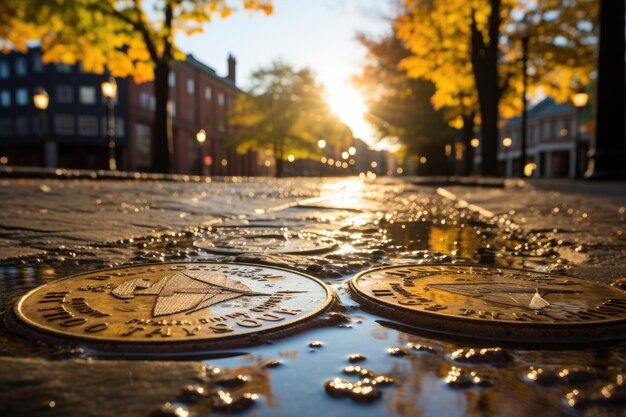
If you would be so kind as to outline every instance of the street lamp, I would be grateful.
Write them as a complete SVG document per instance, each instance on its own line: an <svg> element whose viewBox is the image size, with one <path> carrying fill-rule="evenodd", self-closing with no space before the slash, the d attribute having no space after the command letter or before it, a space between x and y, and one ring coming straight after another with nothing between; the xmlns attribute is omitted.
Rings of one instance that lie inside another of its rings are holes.
<svg viewBox="0 0 626 417"><path fill-rule="evenodd" d="M327 144L325 140L323 139L319 139L317 143L318 148L319 148L322 155ZM324 177L324 168L326 160L325 156L322 156L322 158L320 166L320 177Z"/></svg>
<svg viewBox="0 0 626 417"><path fill-rule="evenodd" d="M108 117L107 130L109 154L109 168L112 172L116 170L115 132L114 107L114 101L117 91L117 85L114 78L110 77L107 81L103 82L101 86L103 96L107 99Z"/></svg>
<svg viewBox="0 0 626 417"><path fill-rule="evenodd" d="M581 90L572 96L572 101L575 107L575 121L576 125L575 134L575 178L581 178L581 157L580 153L581 143L580 131L581 123L581 110L587 105L589 94Z"/></svg>
<svg viewBox="0 0 626 417"><path fill-rule="evenodd" d="M528 82L527 78L528 54L528 46L531 33L531 23L528 14L525 14L521 21L517 22L515 31L517 35L521 40L522 44L522 67L523 83L522 102L521 133L521 144L520 167L519 176L523 178L526 176L525 167L527 163L527 91L527 86Z"/></svg>
<svg viewBox="0 0 626 417"><path fill-rule="evenodd" d="M200 156L201 154L200 161L201 168L200 166L200 171L202 175L205 175L205 156L204 141L205 143L207 137L206 132L204 129L200 129L196 134L196 139L200 146Z"/></svg>
<svg viewBox="0 0 626 417"><path fill-rule="evenodd" d="M49 96L45 89L41 88L33 95L33 101L36 108L40 110L39 115L39 133L43 134L44 130L45 116L45 111L49 104Z"/></svg>

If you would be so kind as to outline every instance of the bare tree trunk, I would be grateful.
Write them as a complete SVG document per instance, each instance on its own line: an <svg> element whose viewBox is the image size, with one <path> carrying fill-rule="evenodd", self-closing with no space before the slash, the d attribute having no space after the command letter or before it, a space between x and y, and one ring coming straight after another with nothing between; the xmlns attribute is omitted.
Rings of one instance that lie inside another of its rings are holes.
<svg viewBox="0 0 626 417"><path fill-rule="evenodd" d="M169 60L161 59L156 62L154 76L155 108L153 130L153 140L152 167L154 171L162 173L169 173L171 170L171 155L173 147L171 120L168 109L169 93L169 85L168 81L170 70L170 64Z"/></svg>
<svg viewBox="0 0 626 417"><path fill-rule="evenodd" d="M498 42L501 19L500 15L501 7L501 0L491 0L491 11L488 29L489 43L485 43L483 35L477 26L474 15L472 15L471 30L472 34L471 38L471 57L474 75L478 92L481 116L481 174L491 176L498 176L497 156L499 103L501 96L501 91L498 70Z"/></svg>

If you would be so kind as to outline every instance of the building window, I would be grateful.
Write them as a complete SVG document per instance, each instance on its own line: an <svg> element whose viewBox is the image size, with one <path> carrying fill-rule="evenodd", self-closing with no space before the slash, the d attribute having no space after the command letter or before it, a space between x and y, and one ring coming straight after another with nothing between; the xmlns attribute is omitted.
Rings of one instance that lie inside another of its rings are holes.
<svg viewBox="0 0 626 417"><path fill-rule="evenodd" d="M139 94L139 106L145 108L150 108L150 94L146 93L148 92L141 91Z"/></svg>
<svg viewBox="0 0 626 417"><path fill-rule="evenodd" d="M5 79L9 78L10 74L10 70L9 63L6 61L0 61L0 79Z"/></svg>
<svg viewBox="0 0 626 417"><path fill-rule="evenodd" d="M80 103L85 104L95 104L96 102L96 91L95 87L91 86L81 86L79 89L79 99Z"/></svg>
<svg viewBox="0 0 626 417"><path fill-rule="evenodd" d="M1 106L6 108L11 106L11 95L10 91L5 90L0 92L0 104Z"/></svg>
<svg viewBox="0 0 626 417"><path fill-rule="evenodd" d="M78 134L86 136L96 136L98 132L98 120L97 116L87 115L78 116Z"/></svg>
<svg viewBox="0 0 626 417"><path fill-rule="evenodd" d="M1 119L0 120L0 137L7 137L12 135L12 119L10 118L3 118Z"/></svg>
<svg viewBox="0 0 626 417"><path fill-rule="evenodd" d="M223 121L221 119L218 123L218 131L223 132L225 131L225 126Z"/></svg>
<svg viewBox="0 0 626 417"><path fill-rule="evenodd" d="M220 106L224 106L225 102L225 98L223 93L220 92L218 95L218 105Z"/></svg>
<svg viewBox="0 0 626 417"><path fill-rule="evenodd" d="M124 122L126 121L120 117L115 117L115 137L124 137L125 135ZM101 136L108 137L108 117L101 117Z"/></svg>
<svg viewBox="0 0 626 417"><path fill-rule="evenodd" d="M116 137L121 138L125 136L124 121L124 119L116 116L115 121L115 133Z"/></svg>
<svg viewBox="0 0 626 417"><path fill-rule="evenodd" d="M170 72L168 76L168 83L169 87L174 87L176 84L176 74L172 72Z"/></svg>
<svg viewBox="0 0 626 417"><path fill-rule="evenodd" d="M27 62L25 57L20 57L15 60L15 67L16 75L21 76L25 76L27 73Z"/></svg>
<svg viewBox="0 0 626 417"><path fill-rule="evenodd" d="M204 95L206 100L210 101L212 98L212 88L210 87L205 87L205 90Z"/></svg>
<svg viewBox="0 0 626 417"><path fill-rule="evenodd" d="M21 116L16 118L15 126L16 134L20 136L24 136L29 134L29 120L27 116Z"/></svg>
<svg viewBox="0 0 626 417"><path fill-rule="evenodd" d="M136 140L137 160L137 164L139 168L147 168L151 166L151 134L149 125L140 124L136 124L135 127Z"/></svg>
<svg viewBox="0 0 626 417"><path fill-rule="evenodd" d="M56 66L56 70L59 72L63 73L67 73L71 72L72 68L70 65L63 63L57 63Z"/></svg>
<svg viewBox="0 0 626 417"><path fill-rule="evenodd" d="M29 100L28 94L28 90L25 88L20 88L16 90L16 104L22 106L24 106L28 104L28 98Z"/></svg>
<svg viewBox="0 0 626 417"><path fill-rule="evenodd" d="M187 92L190 94L194 94L195 90L195 81L192 79L188 79L187 82Z"/></svg>
<svg viewBox="0 0 626 417"><path fill-rule="evenodd" d="M72 135L75 133L74 118L72 115L56 115L54 119L54 128L56 133L63 135Z"/></svg>
<svg viewBox="0 0 626 417"><path fill-rule="evenodd" d="M168 109L170 114L172 118L175 118L177 113L176 108L176 103L172 101L168 101Z"/></svg>
<svg viewBox="0 0 626 417"><path fill-rule="evenodd" d="M41 54L37 52L32 54L32 63L33 71L36 73L40 73L44 71L44 65L42 61Z"/></svg>
<svg viewBox="0 0 626 417"><path fill-rule="evenodd" d="M60 85L56 87L57 97L57 102L60 103L72 103L73 101L73 87L69 85Z"/></svg>

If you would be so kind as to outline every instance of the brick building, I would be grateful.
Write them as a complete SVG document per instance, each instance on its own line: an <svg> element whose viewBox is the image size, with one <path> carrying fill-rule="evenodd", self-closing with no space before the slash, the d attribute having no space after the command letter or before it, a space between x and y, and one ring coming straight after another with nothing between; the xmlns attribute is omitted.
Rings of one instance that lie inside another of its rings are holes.
<svg viewBox="0 0 626 417"><path fill-rule="evenodd" d="M101 83L108 77L83 71L80 65L42 64L40 48L32 48L25 54L14 52L0 56L0 156L7 157L8 164L70 168L103 169L107 167L106 103L101 93ZM236 85L236 61L232 56L228 56L228 76L221 77L211 68L189 55L186 60L174 62L169 80L173 135L173 171L177 173L224 175L256 175L260 173L257 155L252 152L240 156L225 142L228 131L227 113L240 91ZM115 108L117 161L121 170L151 171L152 127L155 103L153 82L138 84L129 79L117 79L118 89ZM50 99L48 108L43 112L33 105L33 96L41 87L48 92ZM200 147L195 134L201 129L206 131L207 141Z"/></svg>
<svg viewBox="0 0 626 417"><path fill-rule="evenodd" d="M532 172L532 176L545 178L558 177L574 177L576 166L576 135L578 130L580 145L578 153L580 159L579 168L582 173L586 170L587 159L585 155L589 151L592 138L592 130L589 125L590 117L590 107L582 109L580 127L576 119L576 109L569 103L556 103L552 98L546 98L529 109L528 113L527 136L527 161L535 164L535 168ZM516 117L507 120L505 125L500 130L500 139L498 143L498 160L500 164L500 172L508 177L517 176L520 170L521 144L521 117ZM475 152L474 166L478 167L481 162L480 146ZM507 147L503 144L505 138L510 140L511 144Z"/></svg>

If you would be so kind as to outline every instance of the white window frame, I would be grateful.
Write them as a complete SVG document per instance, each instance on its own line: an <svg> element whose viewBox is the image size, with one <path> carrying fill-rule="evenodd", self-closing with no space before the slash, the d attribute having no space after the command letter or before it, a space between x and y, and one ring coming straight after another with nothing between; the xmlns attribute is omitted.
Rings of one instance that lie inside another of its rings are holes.
<svg viewBox="0 0 626 417"><path fill-rule="evenodd" d="M96 103L97 97L97 92L95 86L79 86L79 103L88 105L92 105Z"/></svg>
<svg viewBox="0 0 626 417"><path fill-rule="evenodd" d="M187 90L188 94L194 94L195 92L195 80L191 78L187 79Z"/></svg>

